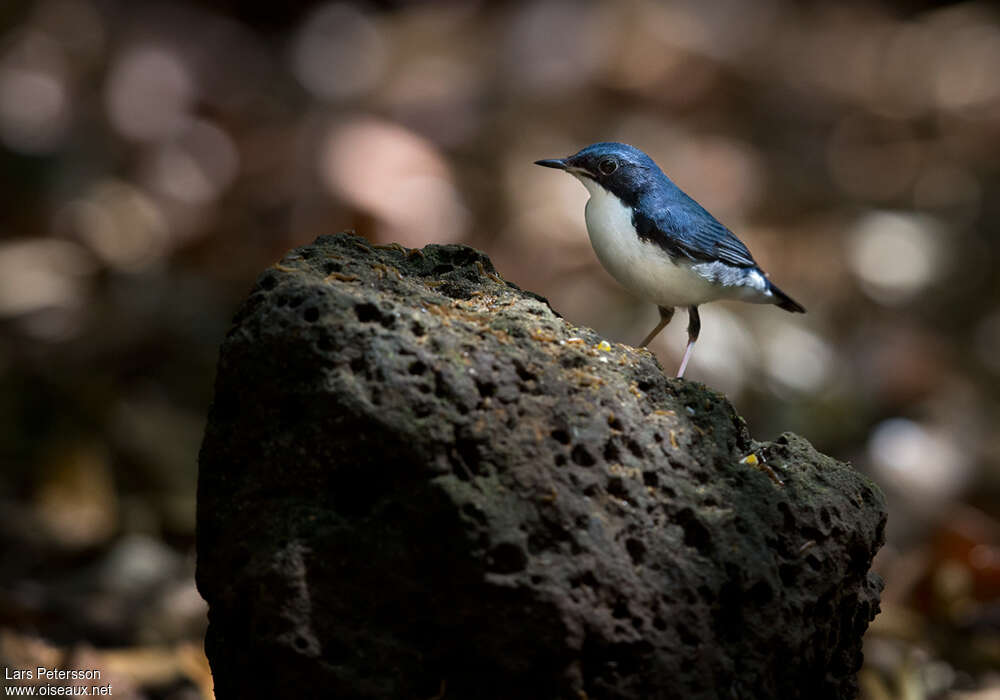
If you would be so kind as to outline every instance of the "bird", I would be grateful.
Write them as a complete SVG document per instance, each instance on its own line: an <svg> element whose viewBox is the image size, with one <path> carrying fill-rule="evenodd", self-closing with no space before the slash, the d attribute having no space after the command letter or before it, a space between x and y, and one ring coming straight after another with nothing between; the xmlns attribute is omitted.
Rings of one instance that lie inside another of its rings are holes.
<svg viewBox="0 0 1000 700"><path fill-rule="evenodd" d="M536 165L563 170L578 178L591 195L585 207L585 220L590 242L601 264L625 289L638 298L657 304L660 320L638 347L646 347L672 319L676 307L688 308L688 342L676 377L683 377L701 328L698 305L721 299L736 299L752 303L773 304L792 313L804 313L806 309L771 282L752 256L745 244L690 196L681 190L645 152L633 146L616 142L595 143L568 157L534 161Z"/></svg>

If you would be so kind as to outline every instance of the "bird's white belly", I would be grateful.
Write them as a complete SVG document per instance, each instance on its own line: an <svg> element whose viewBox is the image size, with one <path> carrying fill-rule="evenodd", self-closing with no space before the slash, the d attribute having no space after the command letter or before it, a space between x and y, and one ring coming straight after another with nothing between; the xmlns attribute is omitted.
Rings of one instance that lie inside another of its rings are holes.
<svg viewBox="0 0 1000 700"><path fill-rule="evenodd" d="M732 295L730 290L712 283L685 261L673 262L665 250L654 243L642 241L637 235L632 222L632 211L615 196L596 183L585 178L580 178L592 195L586 206L585 215L589 238L600 262L619 283L634 295L663 307L690 306Z"/></svg>

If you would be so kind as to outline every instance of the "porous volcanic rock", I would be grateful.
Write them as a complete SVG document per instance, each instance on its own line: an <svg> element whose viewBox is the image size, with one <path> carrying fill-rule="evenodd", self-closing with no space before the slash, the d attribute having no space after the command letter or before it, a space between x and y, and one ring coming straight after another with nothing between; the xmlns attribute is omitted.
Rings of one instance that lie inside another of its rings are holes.
<svg viewBox="0 0 1000 700"><path fill-rule="evenodd" d="M567 323L541 298L499 278L486 255L462 245L431 245L421 250L373 246L361 238L340 233L296 250L261 275L221 347L216 388L200 459L197 580L211 611L206 645L218 698L685 698L854 698L863 632L877 611L881 582L868 568L882 540L886 516L882 493L868 479L792 434L757 443L724 397L698 383L668 378L650 352L618 344Z"/></svg>

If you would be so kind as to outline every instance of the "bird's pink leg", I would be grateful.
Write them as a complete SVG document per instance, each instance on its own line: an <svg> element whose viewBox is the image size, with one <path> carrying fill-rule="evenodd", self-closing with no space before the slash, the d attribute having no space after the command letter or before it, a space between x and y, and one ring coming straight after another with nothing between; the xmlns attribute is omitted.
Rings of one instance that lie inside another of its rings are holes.
<svg viewBox="0 0 1000 700"><path fill-rule="evenodd" d="M683 378L684 374L694 346L694 341L689 341L687 345L677 374L677 378Z"/></svg>

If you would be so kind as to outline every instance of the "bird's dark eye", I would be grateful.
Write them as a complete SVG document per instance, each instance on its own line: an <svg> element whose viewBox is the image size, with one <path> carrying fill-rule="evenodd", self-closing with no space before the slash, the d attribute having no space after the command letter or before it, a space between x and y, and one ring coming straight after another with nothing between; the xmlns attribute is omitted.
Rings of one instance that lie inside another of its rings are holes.
<svg viewBox="0 0 1000 700"><path fill-rule="evenodd" d="M613 173L618 167L618 163L614 159L608 158L601 161L598 166L601 172L605 175L609 175Z"/></svg>

